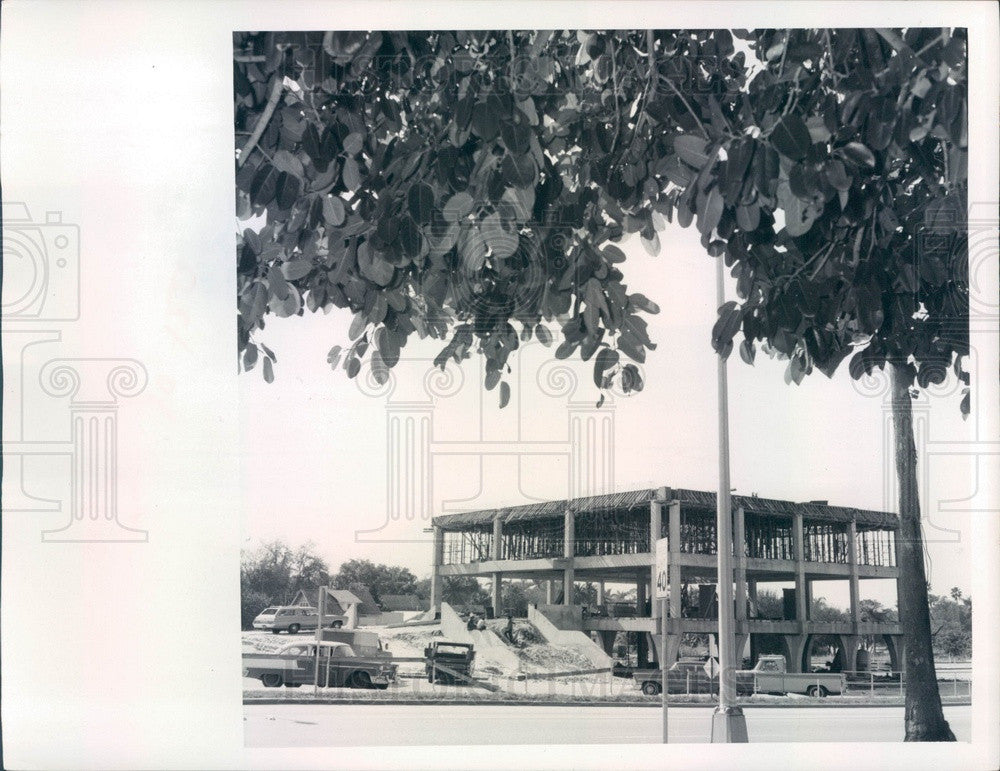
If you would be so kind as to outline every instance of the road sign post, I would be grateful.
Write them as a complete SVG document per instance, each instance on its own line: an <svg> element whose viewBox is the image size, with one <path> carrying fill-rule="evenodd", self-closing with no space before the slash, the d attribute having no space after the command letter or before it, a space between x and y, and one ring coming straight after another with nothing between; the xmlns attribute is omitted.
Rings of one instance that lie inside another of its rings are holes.
<svg viewBox="0 0 1000 771"><path fill-rule="evenodd" d="M668 743L668 677L666 664L668 599L669 591L669 547L667 538L661 538L656 541L655 550L655 583L653 600L661 602L661 644L659 654L659 660L661 672L662 723L662 743Z"/></svg>
<svg viewBox="0 0 1000 771"><path fill-rule="evenodd" d="M733 571L733 523L731 513L731 492L730 483L727 367L725 358L719 354L717 366L718 380L719 483L717 497L717 580L720 677L719 675L719 704L713 715L710 741L714 743L735 743L748 741L745 717L741 708L736 704L735 683L735 664L737 654L735 650ZM717 260L717 302L720 308L725 301L723 261L720 256Z"/></svg>

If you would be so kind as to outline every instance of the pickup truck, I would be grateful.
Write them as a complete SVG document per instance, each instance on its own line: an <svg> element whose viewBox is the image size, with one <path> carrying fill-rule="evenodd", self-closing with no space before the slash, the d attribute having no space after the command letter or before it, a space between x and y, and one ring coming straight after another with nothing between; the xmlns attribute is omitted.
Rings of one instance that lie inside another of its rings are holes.
<svg viewBox="0 0 1000 771"><path fill-rule="evenodd" d="M822 672L804 673L787 673L784 655L761 655L755 667L751 670L741 670L736 673L737 687L738 692L747 692L777 694L803 694L815 697L824 697L830 694L842 694L846 689L846 677L841 673Z"/></svg>
<svg viewBox="0 0 1000 771"><path fill-rule="evenodd" d="M473 670L475 655L474 646L470 644L439 641L435 641L429 646L425 647L424 651L425 661L425 672L428 682L435 683L465 685L468 681L463 678L471 678ZM440 665L447 669L439 669Z"/></svg>
<svg viewBox="0 0 1000 771"><path fill-rule="evenodd" d="M791 693L819 697L843 693L846 689L846 677L839 673L787 673L785 658L780 655L761 655L753 670L739 670L735 673L736 691L741 695L760 693L783 695ZM710 676L702 663L678 662L668 670L668 692L672 694L679 693L718 693L718 673ZM633 678L644 694L652 696L660 694L662 690L661 670L635 670Z"/></svg>
<svg viewBox="0 0 1000 771"><path fill-rule="evenodd" d="M351 646L343 642L319 642L319 671L316 679L317 642L293 643L285 646L276 653L243 653L243 677L259 679L265 687L298 687L304 684L311 685L317 682L322 687L340 687L385 689L395 680L398 666L386 655L358 655Z"/></svg>

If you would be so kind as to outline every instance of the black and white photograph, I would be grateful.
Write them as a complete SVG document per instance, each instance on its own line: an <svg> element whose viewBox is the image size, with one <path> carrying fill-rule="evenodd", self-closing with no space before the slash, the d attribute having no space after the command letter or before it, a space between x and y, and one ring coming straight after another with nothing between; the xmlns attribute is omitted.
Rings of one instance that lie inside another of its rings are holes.
<svg viewBox="0 0 1000 771"><path fill-rule="evenodd" d="M4 765L14 768L440 768L763 767L994 768L1000 760L999 579L998 25L990 3L319 3L17 2L3 9L0 159L3 163L3 567L0 594Z"/></svg>

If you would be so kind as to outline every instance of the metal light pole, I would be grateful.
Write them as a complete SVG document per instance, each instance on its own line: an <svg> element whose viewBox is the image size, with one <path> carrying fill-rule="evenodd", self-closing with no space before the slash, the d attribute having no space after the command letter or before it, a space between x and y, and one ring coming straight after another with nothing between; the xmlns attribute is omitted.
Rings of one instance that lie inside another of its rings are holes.
<svg viewBox="0 0 1000 771"><path fill-rule="evenodd" d="M735 646L733 574L732 568L733 550L730 485L727 374L727 361L720 355L718 361L719 483L717 495L717 568L720 678L719 704L713 715L710 741L714 743L735 743L748 741L745 717L741 708L736 705L735 672L736 655ZM717 304L720 308L725 302L723 259L720 255L717 259Z"/></svg>

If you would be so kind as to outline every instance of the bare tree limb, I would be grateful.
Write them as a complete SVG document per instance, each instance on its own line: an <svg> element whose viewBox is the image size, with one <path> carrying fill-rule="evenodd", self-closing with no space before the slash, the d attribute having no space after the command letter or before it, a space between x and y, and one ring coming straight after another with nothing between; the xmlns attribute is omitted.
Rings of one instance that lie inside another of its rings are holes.
<svg viewBox="0 0 1000 771"><path fill-rule="evenodd" d="M283 81L275 77L270 96L264 109L254 128L253 132L241 149L237 163L237 167L242 167L253 150L274 113L283 91Z"/></svg>

